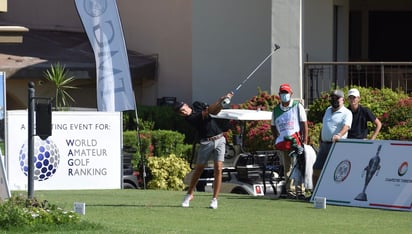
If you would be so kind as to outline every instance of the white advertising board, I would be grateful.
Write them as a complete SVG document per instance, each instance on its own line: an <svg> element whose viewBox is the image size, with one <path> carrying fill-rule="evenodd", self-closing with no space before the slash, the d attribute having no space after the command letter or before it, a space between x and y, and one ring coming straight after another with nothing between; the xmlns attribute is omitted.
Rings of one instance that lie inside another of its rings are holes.
<svg viewBox="0 0 412 234"><path fill-rule="evenodd" d="M39 137L35 137L33 157L34 157L34 190L65 190L88 189L121 189L121 165L122 125L120 112L52 112L52 136L43 141ZM28 190L28 177L27 156L28 122L27 111L7 111L8 124L7 131L8 138L6 160L9 185L10 190Z"/></svg>
<svg viewBox="0 0 412 234"><path fill-rule="evenodd" d="M315 197L326 197L328 204L361 207L408 211L412 211L412 170L409 170L409 165L412 165L412 142L402 141L386 141L352 140L347 139L337 142L332 147L329 154L312 197L312 203Z"/></svg>

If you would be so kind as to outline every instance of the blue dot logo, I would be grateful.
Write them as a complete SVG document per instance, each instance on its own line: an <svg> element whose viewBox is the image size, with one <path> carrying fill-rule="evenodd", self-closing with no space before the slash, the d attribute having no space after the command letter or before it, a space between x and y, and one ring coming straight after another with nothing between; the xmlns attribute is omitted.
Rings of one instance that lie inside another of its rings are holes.
<svg viewBox="0 0 412 234"><path fill-rule="evenodd" d="M34 180L41 181L47 180L55 174L58 168L60 161L60 156L59 151L55 143L48 139L42 141L39 137L35 137L34 142L33 162L34 162L33 172ZM19 154L19 162L20 168L25 175L28 176L28 146L26 142L20 149Z"/></svg>

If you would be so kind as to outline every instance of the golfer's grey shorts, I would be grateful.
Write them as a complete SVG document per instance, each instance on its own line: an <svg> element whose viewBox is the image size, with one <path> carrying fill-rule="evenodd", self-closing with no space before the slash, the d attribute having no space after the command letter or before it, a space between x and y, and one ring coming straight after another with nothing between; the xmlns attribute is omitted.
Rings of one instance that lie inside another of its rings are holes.
<svg viewBox="0 0 412 234"><path fill-rule="evenodd" d="M219 137L221 138L215 140L203 141L201 139L199 149L197 155L197 164L203 164L203 165L207 164L212 155L215 162L218 161L224 161L225 152L226 146L226 141L225 137Z"/></svg>

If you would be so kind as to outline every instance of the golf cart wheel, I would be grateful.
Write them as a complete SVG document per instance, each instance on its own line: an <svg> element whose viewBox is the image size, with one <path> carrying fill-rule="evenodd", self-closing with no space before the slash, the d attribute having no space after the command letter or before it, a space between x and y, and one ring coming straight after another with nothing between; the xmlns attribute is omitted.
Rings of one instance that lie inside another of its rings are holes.
<svg viewBox="0 0 412 234"><path fill-rule="evenodd" d="M124 182L123 185L123 189L135 189L137 188L130 183Z"/></svg>
<svg viewBox="0 0 412 234"><path fill-rule="evenodd" d="M248 194L246 190L240 187L238 187L234 188L231 192L231 193L236 194Z"/></svg>

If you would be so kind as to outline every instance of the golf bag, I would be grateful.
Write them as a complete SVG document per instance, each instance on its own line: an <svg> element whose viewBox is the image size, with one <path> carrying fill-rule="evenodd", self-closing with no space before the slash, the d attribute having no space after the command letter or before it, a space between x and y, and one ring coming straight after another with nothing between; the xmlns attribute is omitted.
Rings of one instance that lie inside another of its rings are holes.
<svg viewBox="0 0 412 234"><path fill-rule="evenodd" d="M313 183L312 179L313 169L313 165L316 160L316 155L317 155L315 150L312 146L303 144L303 142L301 145L297 144L296 139L292 137L285 137L285 140L289 140L292 141L292 149L288 156L294 157L293 167L289 179L293 179L295 186L300 184L304 184L305 189L313 189Z"/></svg>

